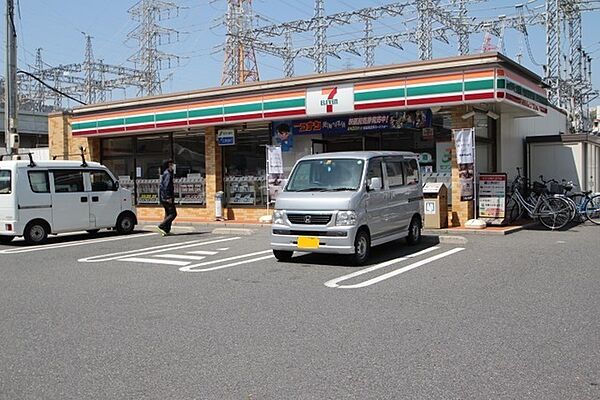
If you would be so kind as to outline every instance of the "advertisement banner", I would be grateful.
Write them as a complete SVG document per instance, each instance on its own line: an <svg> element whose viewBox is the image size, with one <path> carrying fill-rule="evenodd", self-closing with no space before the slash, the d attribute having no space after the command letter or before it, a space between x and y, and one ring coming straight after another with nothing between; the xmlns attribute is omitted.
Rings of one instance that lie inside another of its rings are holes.
<svg viewBox="0 0 600 400"><path fill-rule="evenodd" d="M267 175L267 187L269 203L274 203L278 195L283 189L287 181L284 175L282 155L282 148L279 146L267 146L267 162L268 168Z"/></svg>
<svg viewBox="0 0 600 400"><path fill-rule="evenodd" d="M449 141L450 142L436 142L436 171L440 173L451 173L452 167L452 153L453 143Z"/></svg>
<svg viewBox="0 0 600 400"><path fill-rule="evenodd" d="M294 135L291 121L281 121L275 122L273 124L274 135L277 145L281 147L281 152L288 152L292 150L294 141Z"/></svg>
<svg viewBox="0 0 600 400"><path fill-rule="evenodd" d="M475 157L474 140L474 131L471 127L467 129L457 129L453 130L454 136L459 174L460 195L461 201L469 201L474 199L474 161Z"/></svg>
<svg viewBox="0 0 600 400"><path fill-rule="evenodd" d="M217 132L217 142L219 146L230 146L235 145L235 130L231 129L222 129Z"/></svg>
<svg viewBox="0 0 600 400"><path fill-rule="evenodd" d="M478 179L478 210L480 218L500 219L503 220L506 216L506 204L507 182L507 174L503 173L480 173Z"/></svg>

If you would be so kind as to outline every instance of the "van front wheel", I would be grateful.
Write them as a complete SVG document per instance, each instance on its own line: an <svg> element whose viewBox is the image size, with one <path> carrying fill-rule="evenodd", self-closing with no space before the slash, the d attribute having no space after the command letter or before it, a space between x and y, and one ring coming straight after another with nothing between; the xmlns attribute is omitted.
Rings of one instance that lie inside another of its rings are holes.
<svg viewBox="0 0 600 400"><path fill-rule="evenodd" d="M274 257L279 261L283 262L287 262L291 260L293 255L293 251L292 251L273 250Z"/></svg>
<svg viewBox="0 0 600 400"><path fill-rule="evenodd" d="M354 249L354 253L351 257L350 260L352 264L357 266L364 265L367 261L369 257L371 244L370 240L370 236L367 231L363 229L358 231L355 240Z"/></svg>
<svg viewBox="0 0 600 400"><path fill-rule="evenodd" d="M409 227L409 233L408 231L407 241L409 245L415 245L420 243L422 238L422 231L421 220L415 216L412 220Z"/></svg>
<svg viewBox="0 0 600 400"><path fill-rule="evenodd" d="M135 225L135 220L133 216L129 214L123 214L118 218L117 222L116 229L119 234L129 234L134 231Z"/></svg>
<svg viewBox="0 0 600 400"><path fill-rule="evenodd" d="M44 222L40 221L32 221L26 226L24 234L24 238L27 244L36 245L41 244L45 242L49 233L48 227Z"/></svg>

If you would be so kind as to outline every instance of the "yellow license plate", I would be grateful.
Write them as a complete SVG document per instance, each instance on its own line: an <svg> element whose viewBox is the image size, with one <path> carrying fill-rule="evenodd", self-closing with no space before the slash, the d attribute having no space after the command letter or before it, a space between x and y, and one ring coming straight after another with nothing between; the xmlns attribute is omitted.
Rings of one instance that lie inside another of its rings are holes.
<svg viewBox="0 0 600 400"><path fill-rule="evenodd" d="M299 237L298 240L298 248L303 249L318 249L319 247L319 238L317 237Z"/></svg>

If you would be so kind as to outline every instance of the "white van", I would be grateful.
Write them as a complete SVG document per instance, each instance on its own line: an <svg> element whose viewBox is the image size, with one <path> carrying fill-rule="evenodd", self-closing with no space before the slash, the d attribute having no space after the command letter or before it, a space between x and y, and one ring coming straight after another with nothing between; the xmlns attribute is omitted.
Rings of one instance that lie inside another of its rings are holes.
<svg viewBox="0 0 600 400"><path fill-rule="evenodd" d="M320 154L304 157L297 162L283 191L277 197L272 225L271 244L275 257L281 261L290 260L294 251L341 254L350 255L353 263L360 265L367 261L371 247L405 237L410 244L417 244L421 239L423 208L423 197L418 156L410 152L342 152Z"/></svg>
<svg viewBox="0 0 600 400"><path fill-rule="evenodd" d="M36 163L32 161L0 161L0 243L8 243L17 236L22 236L29 244L39 244L44 242L49 234L54 234L85 230L92 234L104 228L113 229L122 234L131 233L137 223L137 219L130 191L119 187L118 181L106 167L96 162L60 161L45 161Z"/></svg>

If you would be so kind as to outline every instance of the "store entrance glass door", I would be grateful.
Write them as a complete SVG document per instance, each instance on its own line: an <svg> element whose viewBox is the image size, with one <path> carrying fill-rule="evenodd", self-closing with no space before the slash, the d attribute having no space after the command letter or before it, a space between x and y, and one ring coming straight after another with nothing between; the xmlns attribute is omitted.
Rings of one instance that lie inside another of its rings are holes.
<svg viewBox="0 0 600 400"><path fill-rule="evenodd" d="M328 142L324 140L313 139L312 142L312 147L311 154L320 154L324 153L328 151Z"/></svg>

